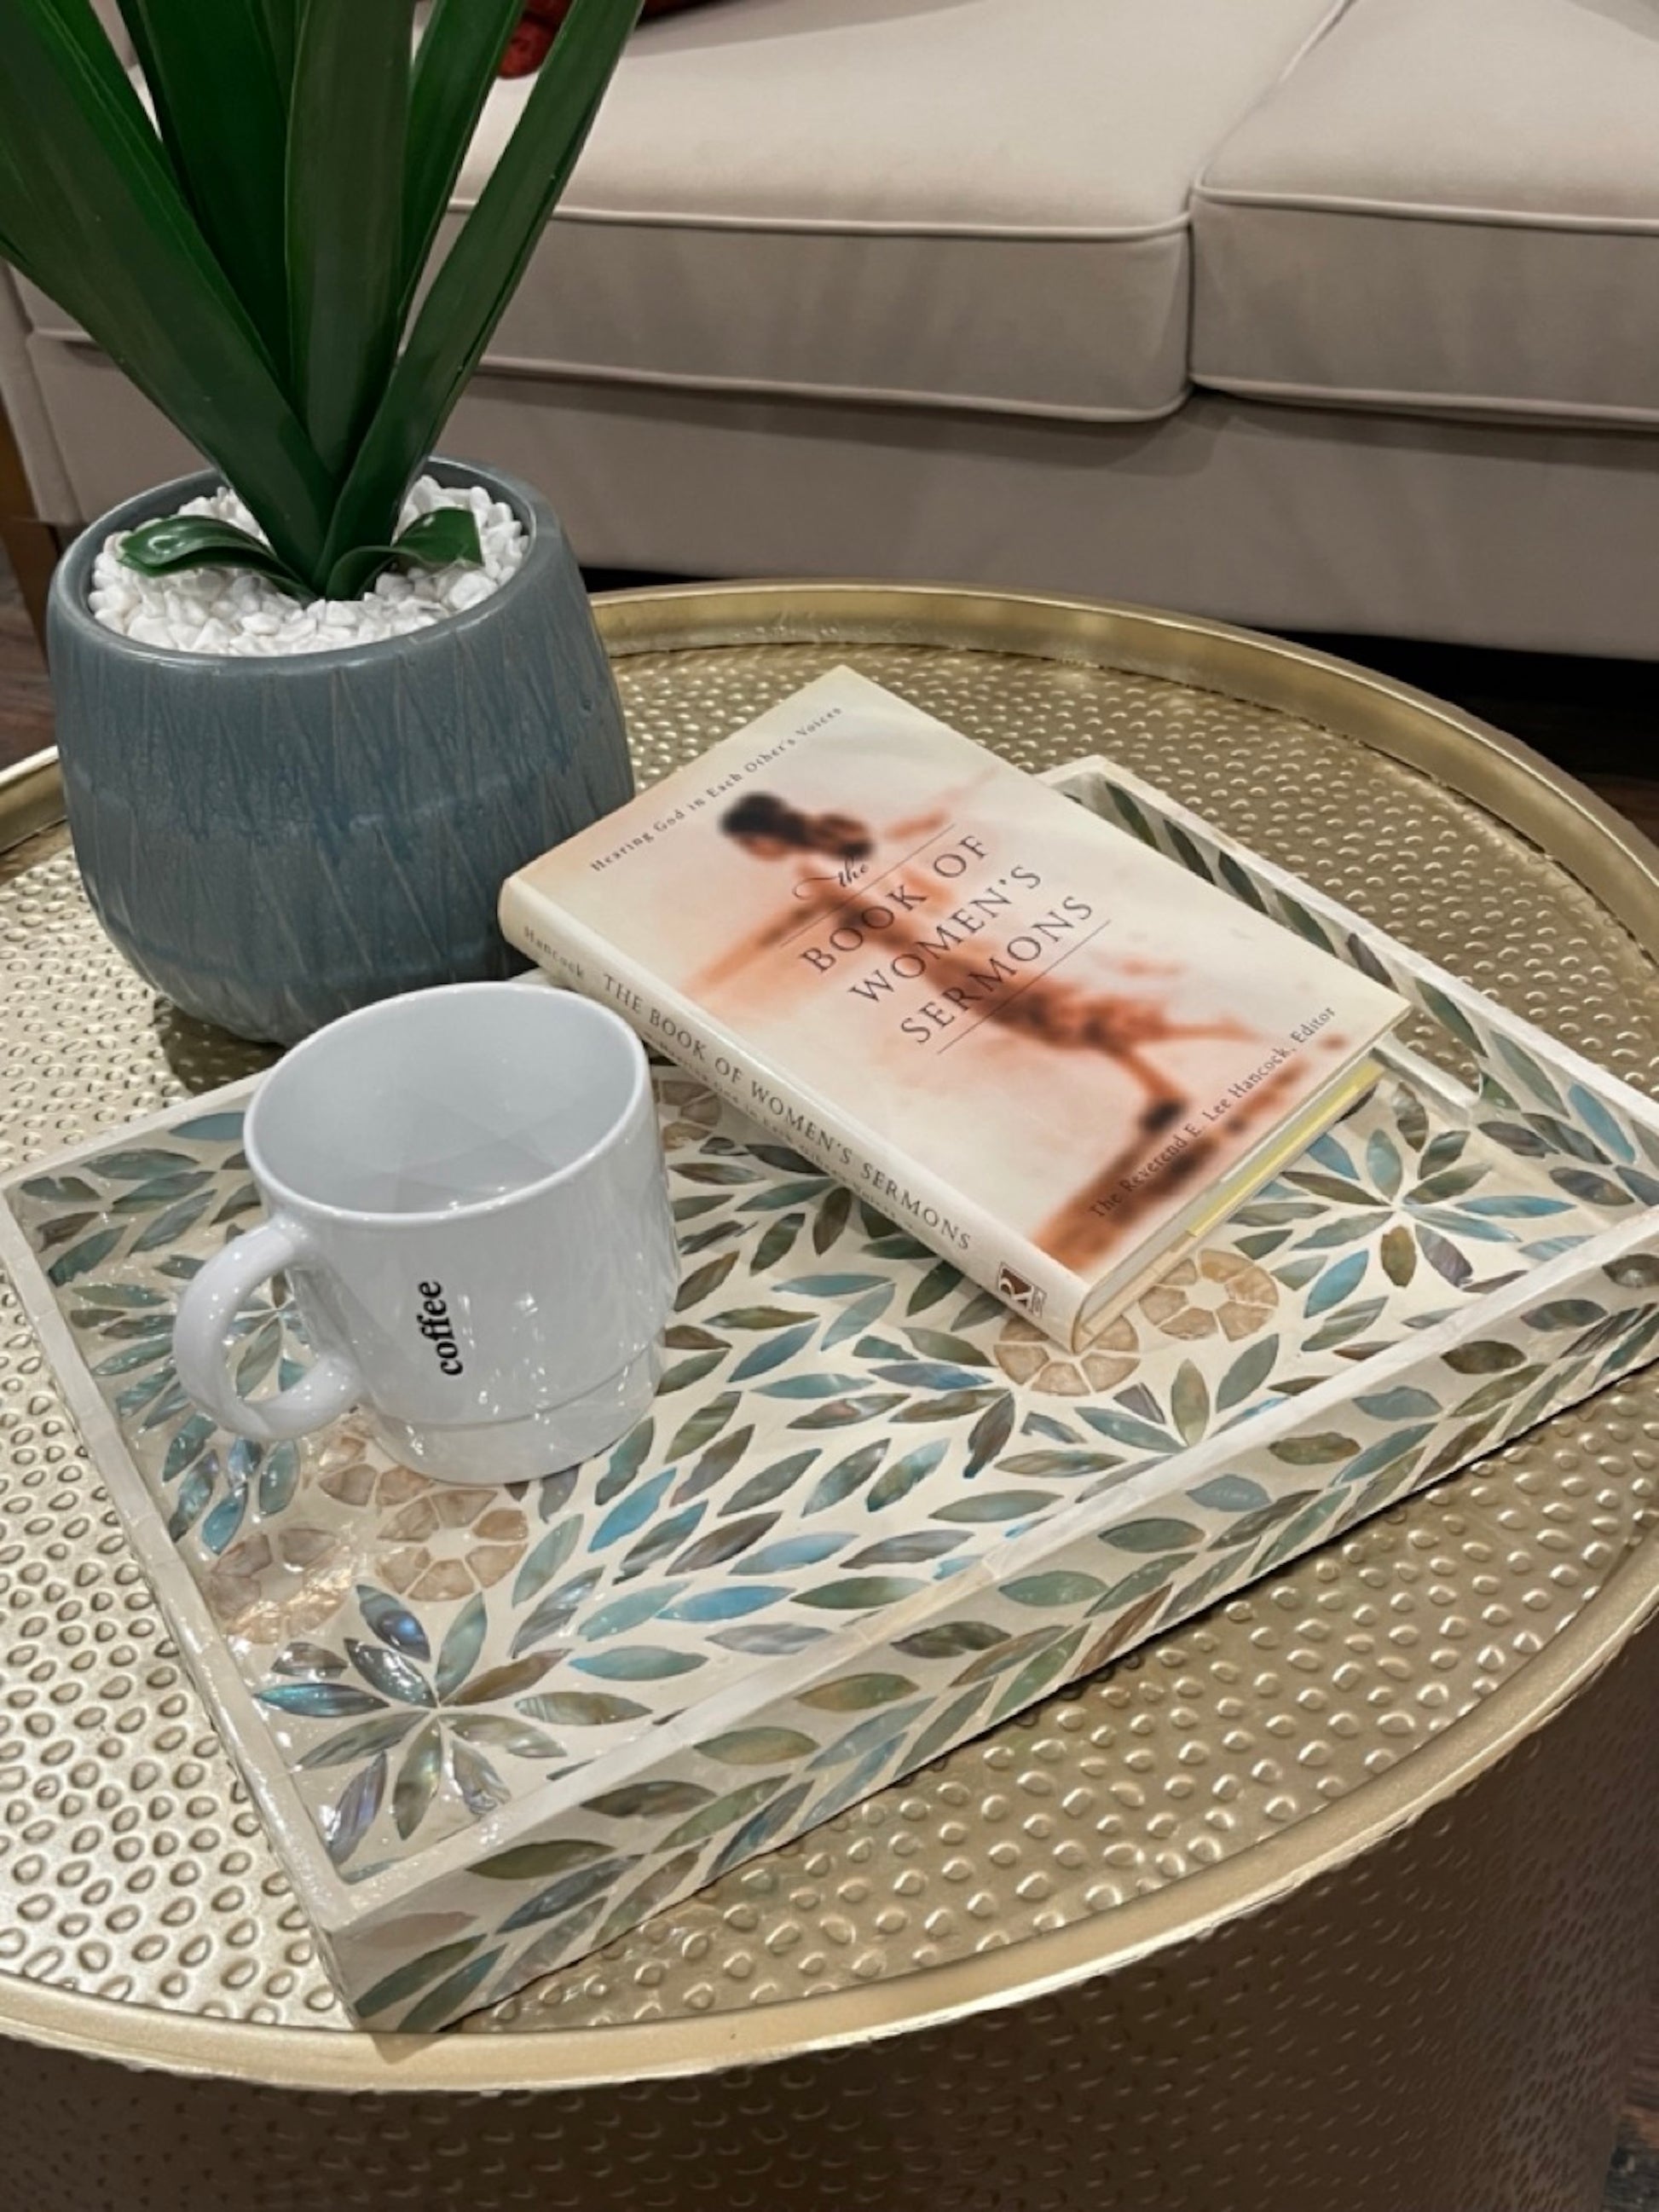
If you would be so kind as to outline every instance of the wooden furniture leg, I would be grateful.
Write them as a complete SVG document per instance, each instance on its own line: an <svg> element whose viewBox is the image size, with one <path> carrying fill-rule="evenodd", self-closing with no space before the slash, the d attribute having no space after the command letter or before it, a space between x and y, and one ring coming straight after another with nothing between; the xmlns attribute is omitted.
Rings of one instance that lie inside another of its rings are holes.
<svg viewBox="0 0 1659 2212"><path fill-rule="evenodd" d="M57 530L35 514L33 500L14 434L3 406L0 403L0 542L15 574L30 621L44 648L47 587L62 547Z"/></svg>

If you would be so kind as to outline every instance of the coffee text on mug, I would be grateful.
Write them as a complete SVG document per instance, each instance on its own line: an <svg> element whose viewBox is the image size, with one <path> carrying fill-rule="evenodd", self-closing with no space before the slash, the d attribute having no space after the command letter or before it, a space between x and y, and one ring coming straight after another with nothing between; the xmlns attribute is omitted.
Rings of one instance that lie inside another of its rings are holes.
<svg viewBox="0 0 1659 2212"><path fill-rule="evenodd" d="M419 1332L429 1340L437 1357L440 1371L447 1376L459 1376L464 1370L441 1284L424 1280L416 1285L424 1304L416 1325Z"/></svg>

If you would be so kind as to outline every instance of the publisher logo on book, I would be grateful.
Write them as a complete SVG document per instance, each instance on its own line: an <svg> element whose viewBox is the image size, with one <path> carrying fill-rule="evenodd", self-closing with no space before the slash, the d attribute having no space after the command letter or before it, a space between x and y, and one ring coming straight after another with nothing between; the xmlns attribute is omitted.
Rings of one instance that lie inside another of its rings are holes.
<svg viewBox="0 0 1659 2212"><path fill-rule="evenodd" d="M1020 1311L1034 1318L1041 1316L1046 1302L1046 1293L1004 1263L1000 1268L997 1288L998 1295Z"/></svg>

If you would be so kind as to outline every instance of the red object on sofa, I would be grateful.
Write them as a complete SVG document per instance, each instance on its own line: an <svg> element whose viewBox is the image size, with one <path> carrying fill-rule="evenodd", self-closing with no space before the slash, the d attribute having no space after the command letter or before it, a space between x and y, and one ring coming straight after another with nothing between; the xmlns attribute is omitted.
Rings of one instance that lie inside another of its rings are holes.
<svg viewBox="0 0 1659 2212"><path fill-rule="evenodd" d="M507 78L533 74L544 61L571 4L571 0L531 0L503 55L499 74ZM645 0L641 20L647 20L688 5L698 4L698 0Z"/></svg>

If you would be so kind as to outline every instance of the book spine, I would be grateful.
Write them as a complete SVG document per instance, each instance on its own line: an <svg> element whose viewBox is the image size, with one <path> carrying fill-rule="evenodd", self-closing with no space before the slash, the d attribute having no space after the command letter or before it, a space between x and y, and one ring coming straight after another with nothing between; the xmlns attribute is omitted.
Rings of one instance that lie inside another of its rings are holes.
<svg viewBox="0 0 1659 2212"><path fill-rule="evenodd" d="M513 877L504 885L498 914L502 933L560 984L613 1007L651 1045L702 1080L743 1114L847 1185L869 1206L1049 1334L1069 1346L1074 1340L1086 1285L914 1159L883 1145L878 1136L832 1103L783 1074L684 996L609 945L556 903Z"/></svg>

